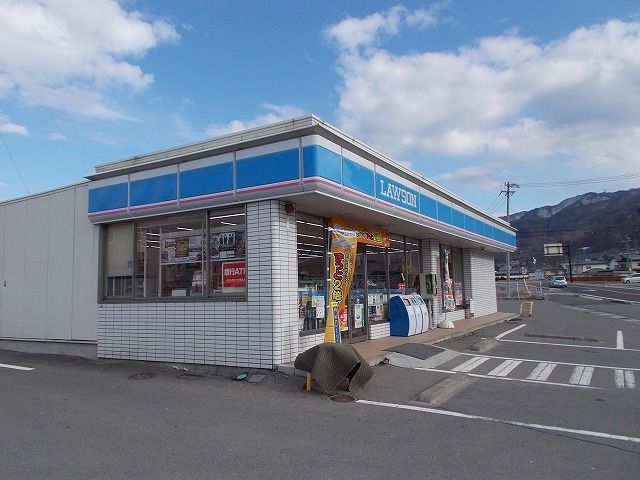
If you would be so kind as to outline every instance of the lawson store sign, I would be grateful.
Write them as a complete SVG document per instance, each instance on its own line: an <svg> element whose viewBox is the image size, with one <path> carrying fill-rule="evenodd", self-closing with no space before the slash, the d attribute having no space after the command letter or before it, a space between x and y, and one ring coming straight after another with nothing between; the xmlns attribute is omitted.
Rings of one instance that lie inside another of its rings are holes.
<svg viewBox="0 0 640 480"><path fill-rule="evenodd" d="M381 175L376 175L377 182L376 198L413 211L417 212L419 211L418 202L418 192L408 188Z"/></svg>
<svg viewBox="0 0 640 480"><path fill-rule="evenodd" d="M397 217L419 222L429 227L460 236L493 244L501 248L512 250L516 243L515 234L497 221L473 212L461 203L455 203L439 195L436 189L427 189L382 167L384 159L375 164L317 134L297 138L161 167L120 175L115 171L111 177L92 181L89 185L88 217L92 222L99 223L198 208L204 208L307 192L323 192L367 207L390 211Z"/></svg>

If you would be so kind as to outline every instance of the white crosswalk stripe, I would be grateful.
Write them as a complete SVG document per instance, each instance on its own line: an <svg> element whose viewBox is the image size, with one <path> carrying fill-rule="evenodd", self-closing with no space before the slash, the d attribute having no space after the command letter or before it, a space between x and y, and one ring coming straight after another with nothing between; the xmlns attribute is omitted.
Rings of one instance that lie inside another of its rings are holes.
<svg viewBox="0 0 640 480"><path fill-rule="evenodd" d="M617 388L623 388L634 389L636 385L635 380L635 375L633 371L620 369L616 369L614 372L614 381Z"/></svg>
<svg viewBox="0 0 640 480"><path fill-rule="evenodd" d="M576 366L571 375L569 379L569 384L582 385L590 385L594 369L595 368L590 367L580 366Z"/></svg>
<svg viewBox="0 0 640 480"><path fill-rule="evenodd" d="M500 365L489 372L488 375L493 376L505 377L511 372L519 365L523 362L522 361L514 360L506 360L500 364Z"/></svg>
<svg viewBox="0 0 640 480"><path fill-rule="evenodd" d="M488 357L478 357L476 356L452 369L453 371L462 372L470 372L489 359Z"/></svg>
<svg viewBox="0 0 640 480"><path fill-rule="evenodd" d="M557 365L558 364L546 362L540 362L527 378L528 380L546 381L549 377Z"/></svg>
<svg viewBox="0 0 640 480"><path fill-rule="evenodd" d="M441 372L462 372L476 378L497 379L514 381L544 383L548 385L594 389L613 388L610 380L613 371L615 388L624 389L636 389L635 372L640 372L639 368L619 368L597 365L583 365L559 362L547 362L530 359L463 354L456 358L447 358L445 362L438 362L428 367L417 369ZM487 373L475 370L482 365L486 367Z"/></svg>

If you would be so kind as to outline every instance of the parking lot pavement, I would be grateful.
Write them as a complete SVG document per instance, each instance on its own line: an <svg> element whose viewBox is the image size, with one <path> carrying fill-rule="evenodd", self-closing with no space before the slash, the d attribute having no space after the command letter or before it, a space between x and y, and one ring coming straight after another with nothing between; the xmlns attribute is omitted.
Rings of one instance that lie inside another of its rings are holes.
<svg viewBox="0 0 640 480"><path fill-rule="evenodd" d="M425 375L451 375L462 372L473 378L473 383L444 404L444 408L487 416L516 417L531 422L573 426L580 428L610 431L639 436L640 432L640 330L637 325L625 321L626 316L598 315L589 310L590 304L577 309L567 308L567 304L547 300L536 302L533 316L485 328L467 336L438 344L442 347L458 353L456 357L422 370ZM469 347L484 338L498 338L497 346L484 354L471 351ZM504 311L518 309L519 302L502 302L500 308Z"/></svg>

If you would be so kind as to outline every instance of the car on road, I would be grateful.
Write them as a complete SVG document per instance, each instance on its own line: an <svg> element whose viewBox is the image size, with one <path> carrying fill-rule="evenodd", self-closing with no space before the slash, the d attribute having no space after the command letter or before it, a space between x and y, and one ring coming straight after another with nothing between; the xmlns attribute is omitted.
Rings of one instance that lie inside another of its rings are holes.
<svg viewBox="0 0 640 480"><path fill-rule="evenodd" d="M566 288L568 285L565 277L563 276L551 276L549 279L549 285L547 285L551 288Z"/></svg>
<svg viewBox="0 0 640 480"><path fill-rule="evenodd" d="M623 284L638 283L640 283L640 273L633 273L621 279L621 280Z"/></svg>

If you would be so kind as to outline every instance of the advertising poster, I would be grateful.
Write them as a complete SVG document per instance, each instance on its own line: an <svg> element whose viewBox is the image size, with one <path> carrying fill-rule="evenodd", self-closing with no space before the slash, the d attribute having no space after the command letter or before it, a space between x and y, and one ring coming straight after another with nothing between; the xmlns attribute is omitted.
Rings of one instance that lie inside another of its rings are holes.
<svg viewBox="0 0 640 480"><path fill-rule="evenodd" d="M450 275L449 266L449 258L450 252L446 248L443 252L443 264L444 268L443 283L443 307L445 311L451 311L455 310L456 306L453 289L453 283Z"/></svg>
<svg viewBox="0 0 640 480"><path fill-rule="evenodd" d="M192 236L188 238L189 244L189 260L192 262L197 262L202 260L202 235Z"/></svg>
<svg viewBox="0 0 640 480"><path fill-rule="evenodd" d="M229 232L222 232L210 235L210 258L213 259L238 258L245 258L245 244L244 231L231 231Z"/></svg>
<svg viewBox="0 0 640 480"><path fill-rule="evenodd" d="M462 306L463 304L463 291L462 282L455 282L454 285L454 292L455 302L456 306Z"/></svg>
<svg viewBox="0 0 640 480"><path fill-rule="evenodd" d="M161 259L161 264L168 264L175 263L175 239L170 238L162 240Z"/></svg>
<svg viewBox="0 0 640 480"><path fill-rule="evenodd" d="M189 263L189 238L176 238L175 241L175 263Z"/></svg>
<svg viewBox="0 0 640 480"><path fill-rule="evenodd" d="M223 290L245 288L246 286L246 265L244 261L239 261L235 262L222 262L222 286Z"/></svg>
<svg viewBox="0 0 640 480"><path fill-rule="evenodd" d="M357 245L357 232L332 229L331 234L330 265L330 279L329 298L331 309L331 313L327 319L324 341L331 343L340 343L340 331L348 330L347 315L347 295L352 282L355 266L355 260Z"/></svg>

